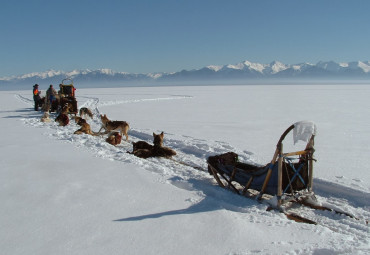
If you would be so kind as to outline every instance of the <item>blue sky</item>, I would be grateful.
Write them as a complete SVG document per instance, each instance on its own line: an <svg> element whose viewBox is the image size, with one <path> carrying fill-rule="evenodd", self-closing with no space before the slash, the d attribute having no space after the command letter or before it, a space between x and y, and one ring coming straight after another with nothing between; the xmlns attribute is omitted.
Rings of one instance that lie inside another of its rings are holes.
<svg viewBox="0 0 370 255"><path fill-rule="evenodd" d="M109 68L115 71L136 73L167 72L196 69L209 65L235 64L245 60L262 63L269 63L275 60L288 64L307 62L314 63L331 60L342 62L361 60L370 60L370 1L366 0L238 0L130 0L100 0L0 0L0 77L45 71L50 69L68 71L76 69L92 69Z"/></svg>

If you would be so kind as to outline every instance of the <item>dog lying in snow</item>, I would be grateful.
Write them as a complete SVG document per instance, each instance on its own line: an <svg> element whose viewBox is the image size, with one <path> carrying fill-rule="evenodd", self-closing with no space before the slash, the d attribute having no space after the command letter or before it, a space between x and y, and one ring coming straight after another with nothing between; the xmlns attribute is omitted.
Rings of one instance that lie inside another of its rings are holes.
<svg viewBox="0 0 370 255"><path fill-rule="evenodd" d="M115 146L121 143L122 137L119 132L113 132L109 134L107 140L106 138L106 142L108 142L110 144Z"/></svg>
<svg viewBox="0 0 370 255"><path fill-rule="evenodd" d="M51 118L50 120L49 113L47 112L45 112L42 117L41 120L41 122L45 122L46 123L51 122Z"/></svg>
<svg viewBox="0 0 370 255"><path fill-rule="evenodd" d="M161 134L157 134L153 133L153 137L154 139L153 144L155 145L151 145L144 141L134 142L133 145L133 151L129 153L141 158L158 157L166 157L168 158L173 156L177 154L176 153L175 151L167 147L163 146L164 133L162 132Z"/></svg>
<svg viewBox="0 0 370 255"><path fill-rule="evenodd" d="M72 106L68 103L66 103L62 108L61 112L59 113L64 114L66 114L67 115L72 108Z"/></svg>
<svg viewBox="0 0 370 255"><path fill-rule="evenodd" d="M69 118L67 114L60 113L55 120L55 121L59 123L60 126L65 126L69 124Z"/></svg>
<svg viewBox="0 0 370 255"><path fill-rule="evenodd" d="M93 132L91 129L90 125L87 123L85 119L78 117L80 118L75 118L75 120L77 123L77 124L81 126L81 128L75 131L74 134L87 134L95 136L99 135L98 134Z"/></svg>

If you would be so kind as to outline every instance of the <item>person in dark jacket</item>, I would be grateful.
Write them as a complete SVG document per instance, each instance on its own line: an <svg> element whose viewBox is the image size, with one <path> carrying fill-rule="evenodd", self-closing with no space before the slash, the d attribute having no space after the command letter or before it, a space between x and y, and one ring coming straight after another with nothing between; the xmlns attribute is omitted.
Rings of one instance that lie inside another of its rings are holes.
<svg viewBox="0 0 370 255"><path fill-rule="evenodd" d="M52 83L48 89L47 88L46 95L46 108L47 106L50 110L52 112L57 110L57 104L53 103L56 99L57 92L56 91L53 87Z"/></svg>
<svg viewBox="0 0 370 255"><path fill-rule="evenodd" d="M37 111L39 110L40 100L41 102L40 92L38 88L40 86L37 84L36 83L33 87L33 92L34 106L34 110Z"/></svg>
<svg viewBox="0 0 370 255"><path fill-rule="evenodd" d="M50 104L52 104L52 103L56 98L57 93L55 89L54 90L52 83L49 88L46 92L46 97L48 101L49 99Z"/></svg>

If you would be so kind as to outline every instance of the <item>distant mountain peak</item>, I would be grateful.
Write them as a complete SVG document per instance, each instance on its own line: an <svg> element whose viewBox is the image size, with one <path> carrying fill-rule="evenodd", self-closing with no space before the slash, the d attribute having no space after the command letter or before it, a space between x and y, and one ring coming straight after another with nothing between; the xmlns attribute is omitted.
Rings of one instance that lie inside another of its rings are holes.
<svg viewBox="0 0 370 255"><path fill-rule="evenodd" d="M207 68L216 72L222 69L223 67L224 66L214 65L210 65L205 68Z"/></svg>

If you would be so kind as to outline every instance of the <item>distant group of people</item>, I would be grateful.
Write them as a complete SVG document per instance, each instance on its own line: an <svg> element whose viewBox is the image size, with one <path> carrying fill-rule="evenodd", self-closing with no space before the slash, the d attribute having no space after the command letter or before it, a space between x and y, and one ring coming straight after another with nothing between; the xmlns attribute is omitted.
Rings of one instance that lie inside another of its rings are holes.
<svg viewBox="0 0 370 255"><path fill-rule="evenodd" d="M44 98L41 97L41 92L39 89L39 85L36 83L33 87L34 111L38 111L41 106L45 104L45 109L48 107L52 106L53 102L62 96L65 97L65 96L74 97L75 93L75 89L72 85L72 87L67 86L66 88L64 85L64 90L62 84L58 85L60 86L60 90L57 92L54 88L52 84L49 87L46 92L46 94Z"/></svg>
<svg viewBox="0 0 370 255"><path fill-rule="evenodd" d="M35 105L34 106L34 110L37 111L38 111L40 106L44 103L49 104L51 105L52 103L56 98L57 93L52 84L49 87L46 92L46 94L45 99L41 98L41 90L39 90L39 85L37 84L36 83L33 87L33 97Z"/></svg>

